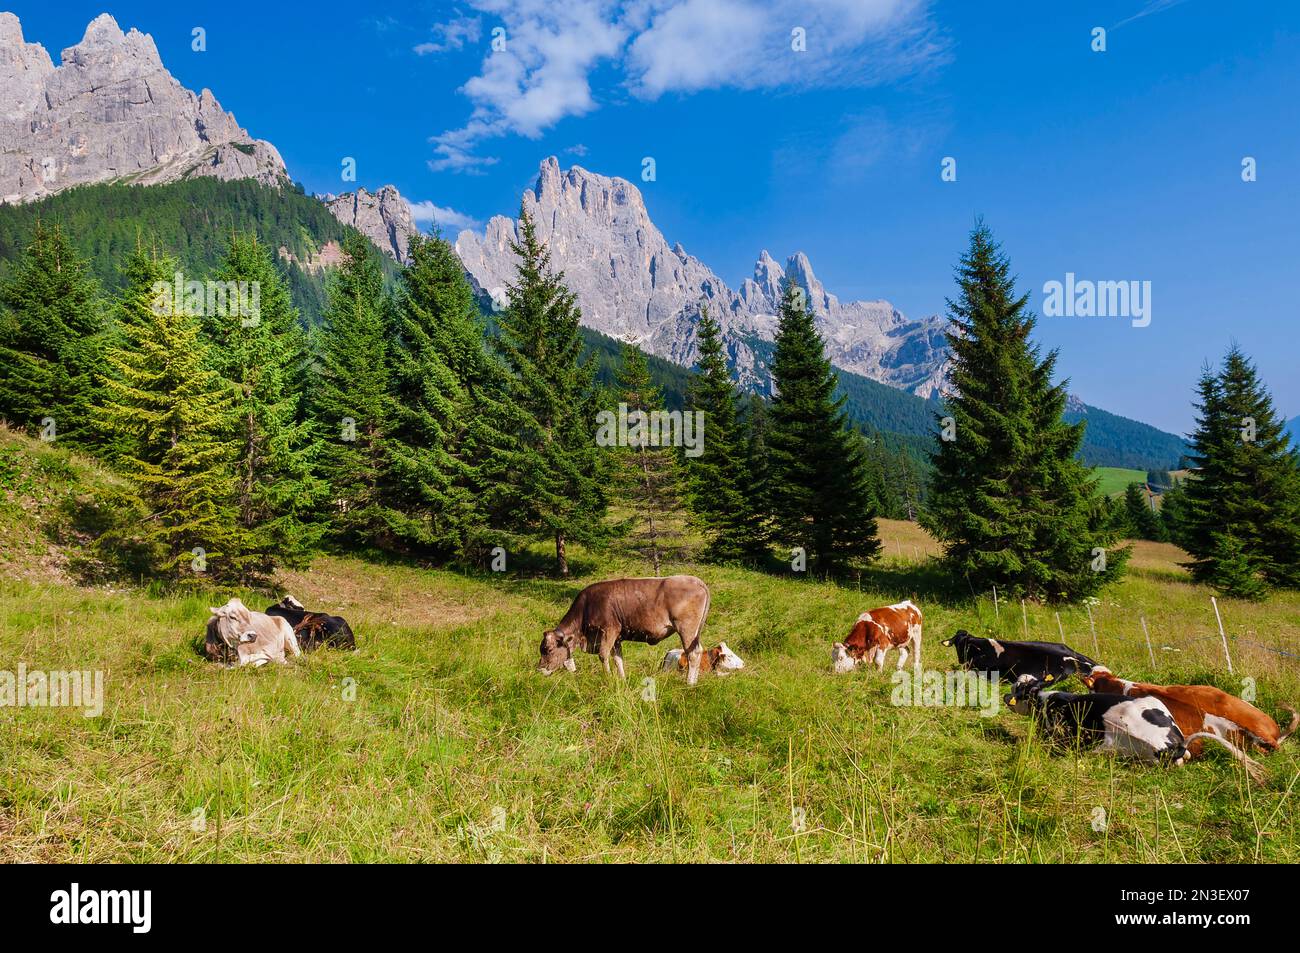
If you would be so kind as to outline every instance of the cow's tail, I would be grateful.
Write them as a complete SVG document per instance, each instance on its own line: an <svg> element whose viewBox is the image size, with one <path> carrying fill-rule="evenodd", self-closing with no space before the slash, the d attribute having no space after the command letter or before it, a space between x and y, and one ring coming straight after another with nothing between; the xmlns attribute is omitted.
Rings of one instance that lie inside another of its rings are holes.
<svg viewBox="0 0 1300 953"><path fill-rule="evenodd" d="M706 598L705 605L696 629L695 638L695 645L701 653L703 651L702 636L702 632L708 616L711 604L711 593L706 584Z"/></svg>
<svg viewBox="0 0 1300 953"><path fill-rule="evenodd" d="M1300 715L1295 708L1289 705L1284 704L1280 707L1291 713L1291 721L1289 726L1278 735L1278 742L1279 745L1294 733L1300 725Z"/></svg>
<svg viewBox="0 0 1300 953"><path fill-rule="evenodd" d="M1193 733L1184 740L1189 744L1194 740L1199 739L1212 740L1224 747L1241 763L1252 779L1259 783L1264 783L1265 777L1262 766L1250 757L1240 748L1231 742L1212 732L1202 732Z"/></svg>

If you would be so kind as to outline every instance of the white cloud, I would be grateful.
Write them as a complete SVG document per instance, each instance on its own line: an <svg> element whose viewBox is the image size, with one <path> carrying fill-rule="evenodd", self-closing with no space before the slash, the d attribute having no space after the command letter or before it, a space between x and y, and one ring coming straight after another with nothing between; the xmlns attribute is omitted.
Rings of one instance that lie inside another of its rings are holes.
<svg viewBox="0 0 1300 953"><path fill-rule="evenodd" d="M479 221L470 216L450 208L441 207L428 200L409 203L413 220L418 224L424 225L435 224L444 228L457 230L468 229L477 230L482 226Z"/></svg>
<svg viewBox="0 0 1300 953"><path fill-rule="evenodd" d="M598 107L589 79L598 66L611 63L621 73L622 83L637 96L651 101L666 93L713 89L875 85L914 74L946 60L947 47L930 20L926 0L637 0L469 0L474 9L498 21L504 29L505 49L486 54L479 72L460 88L473 107L466 125L432 137L436 157L428 165L435 171L479 172L497 160L477 154L483 141L513 133L534 139L566 117L585 115ZM807 52L791 49L791 30L804 29Z"/></svg>
<svg viewBox="0 0 1300 953"><path fill-rule="evenodd" d="M462 49L466 43L477 43L481 35L481 18L459 16L446 23L435 24L431 29L436 40L417 44L412 50L420 56Z"/></svg>

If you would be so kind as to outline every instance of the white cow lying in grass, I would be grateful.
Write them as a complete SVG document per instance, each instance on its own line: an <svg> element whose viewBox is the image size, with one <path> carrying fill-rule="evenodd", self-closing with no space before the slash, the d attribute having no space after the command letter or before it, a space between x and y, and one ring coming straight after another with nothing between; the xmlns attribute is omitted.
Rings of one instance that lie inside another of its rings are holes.
<svg viewBox="0 0 1300 953"><path fill-rule="evenodd" d="M210 607L212 615L208 622L205 652L213 661L225 661L229 664L261 666L271 662L286 663L286 655L298 656L302 653L292 627L285 619L250 610L237 598L232 598L226 605L218 608ZM236 656L236 661L229 661L232 653Z"/></svg>
<svg viewBox="0 0 1300 953"><path fill-rule="evenodd" d="M713 671L715 675L724 676L734 671L738 671L744 668L745 663L723 643L711 649L704 650L701 655L699 671ZM667 652L661 666L661 672L676 669L686 670L687 663L681 648L675 648Z"/></svg>

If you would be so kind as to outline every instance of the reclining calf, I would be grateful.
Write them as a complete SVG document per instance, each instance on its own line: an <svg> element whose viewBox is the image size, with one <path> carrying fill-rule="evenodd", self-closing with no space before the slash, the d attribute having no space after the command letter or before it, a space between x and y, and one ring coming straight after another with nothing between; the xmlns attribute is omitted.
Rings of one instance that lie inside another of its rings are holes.
<svg viewBox="0 0 1300 953"><path fill-rule="evenodd" d="M1167 708L1156 698L1129 698L1119 695L1043 692L1043 680L1022 674L1016 682L1012 693L1004 696L1004 700L1017 714L1037 715L1055 740L1065 743L1076 741L1149 763L1168 761L1181 766L1188 758L1186 740Z"/></svg>
<svg viewBox="0 0 1300 953"><path fill-rule="evenodd" d="M716 676L724 676L744 668L745 663L723 642L714 648L704 650L701 656L699 671L713 671ZM688 667L688 661L682 648L674 648L667 652L661 665L661 671L679 670L685 672Z"/></svg>

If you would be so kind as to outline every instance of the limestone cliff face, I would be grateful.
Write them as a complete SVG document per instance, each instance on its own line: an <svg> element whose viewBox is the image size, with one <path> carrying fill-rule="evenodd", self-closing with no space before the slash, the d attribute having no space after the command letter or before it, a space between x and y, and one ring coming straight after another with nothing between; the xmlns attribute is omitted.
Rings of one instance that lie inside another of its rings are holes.
<svg viewBox="0 0 1300 953"><path fill-rule="evenodd" d="M326 206L343 223L355 227L378 247L391 255L399 262L406 262L410 237L417 232L409 205L394 186L386 185L373 194L362 188L353 193L324 197Z"/></svg>
<svg viewBox="0 0 1300 953"><path fill-rule="evenodd" d="M695 332L701 309L706 308L723 326L726 346L741 384L766 393L771 383L756 343L774 339L781 284L787 277L805 290L834 365L927 397L943 383L948 356L943 334L946 323L939 315L911 321L886 301L842 301L824 289L802 251L789 258L784 268L764 249L752 274L733 292L710 268L678 244L671 246L651 221L639 190L626 180L599 175L576 166L562 171L554 156L542 162L534 189L524 192L523 203L580 306L584 324L613 337L636 342L653 353L689 367L697 358ZM514 259L509 245L516 237L517 222L501 215L490 219L483 235L464 230L455 245L471 279L488 295L506 286L513 277Z"/></svg>
<svg viewBox="0 0 1300 953"><path fill-rule="evenodd" d="M116 180L145 184L167 182L194 176L213 176L223 179L253 178L276 186L288 180L283 162L272 144L251 138L206 88L197 94L184 88L165 70L152 37L133 29L124 34L112 17L104 13L90 23L81 42L63 51L58 67L40 44L25 42L17 16L0 12L0 200L11 203L30 201L75 185Z"/></svg>

